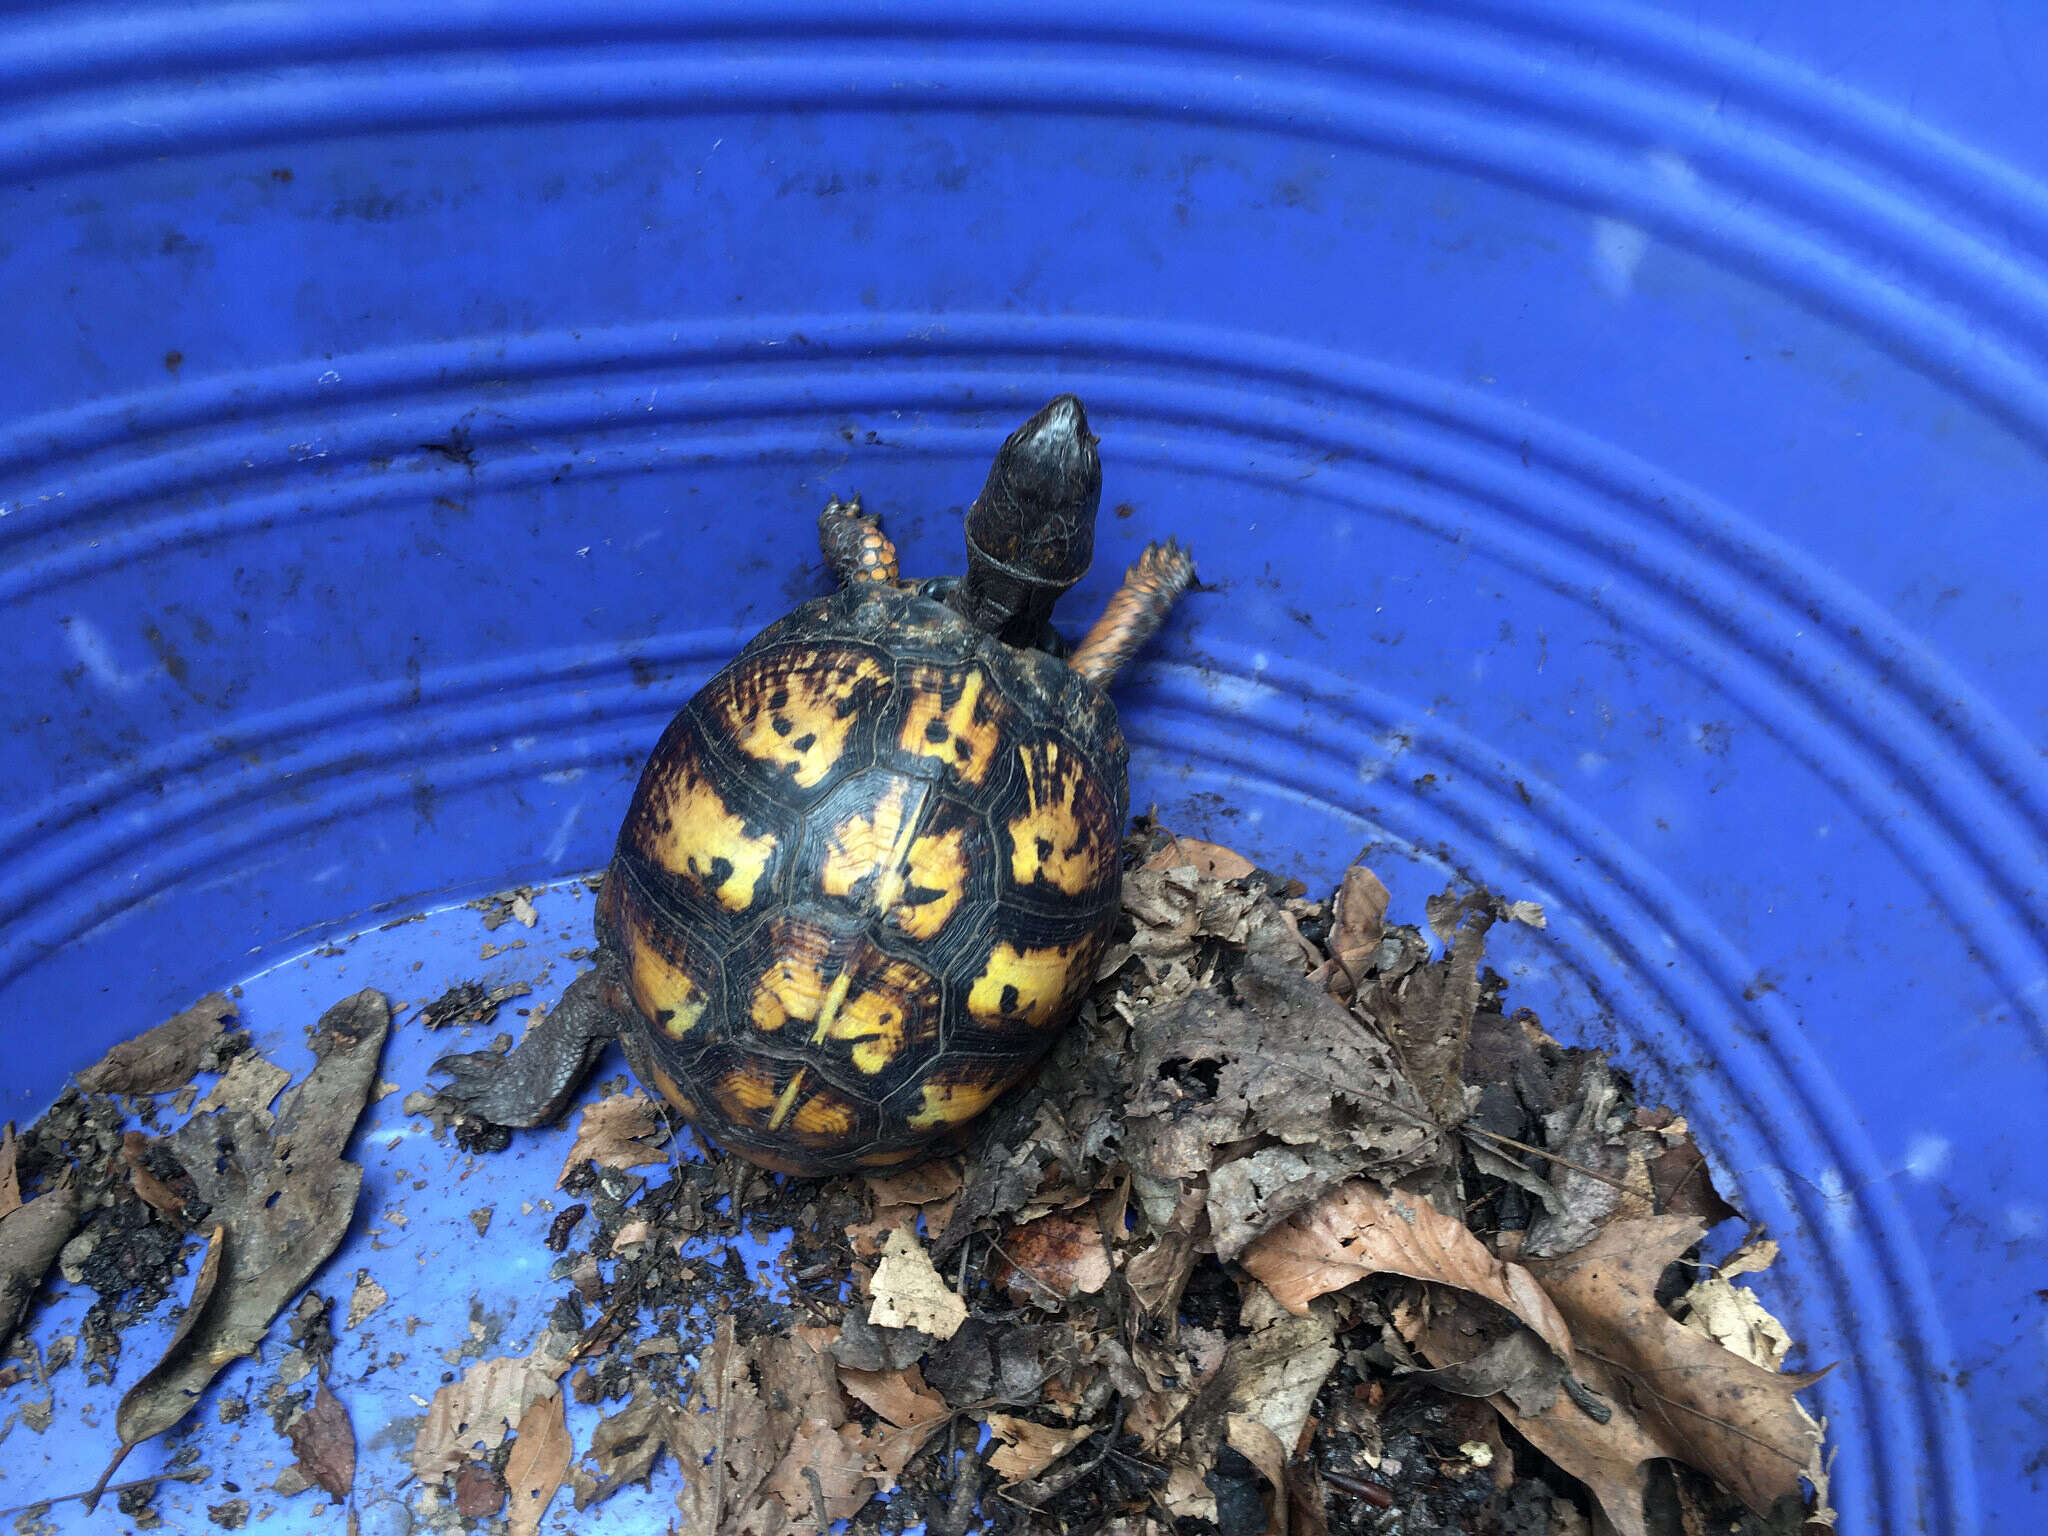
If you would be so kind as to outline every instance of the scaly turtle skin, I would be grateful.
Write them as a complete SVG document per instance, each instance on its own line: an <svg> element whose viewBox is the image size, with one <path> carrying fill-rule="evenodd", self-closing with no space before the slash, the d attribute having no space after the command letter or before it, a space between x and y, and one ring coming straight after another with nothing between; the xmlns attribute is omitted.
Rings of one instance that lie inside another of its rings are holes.
<svg viewBox="0 0 2048 1536"><path fill-rule="evenodd" d="M498 1124L538 1124L558 1114L605 1040L617 1035L636 1074L714 1140L766 1167L806 1175L905 1162L972 1118L1034 1066L1072 1016L1118 920L1127 751L1104 684L1157 626L1194 573L1175 546L1148 548L1090 637L1068 658L1048 622L1052 602L1087 569L1101 484L1081 402L1062 395L1009 438L968 518L969 574L959 581L900 582L894 548L857 503L831 503L820 520L820 540L842 590L800 606L754 639L670 724L642 772L598 900L598 962L511 1054L447 1057L448 1099Z"/></svg>

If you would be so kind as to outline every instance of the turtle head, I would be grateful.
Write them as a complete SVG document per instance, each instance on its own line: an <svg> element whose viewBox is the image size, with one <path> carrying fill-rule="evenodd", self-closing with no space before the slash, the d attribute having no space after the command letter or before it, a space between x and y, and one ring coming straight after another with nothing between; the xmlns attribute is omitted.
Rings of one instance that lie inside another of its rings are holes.
<svg viewBox="0 0 2048 1536"><path fill-rule="evenodd" d="M951 596L951 605L975 626L1017 647L1039 644L1056 599L1085 574L1091 562L1101 486L1100 463L1081 400L1062 393L1009 436L995 458L983 489L966 516L968 571Z"/></svg>

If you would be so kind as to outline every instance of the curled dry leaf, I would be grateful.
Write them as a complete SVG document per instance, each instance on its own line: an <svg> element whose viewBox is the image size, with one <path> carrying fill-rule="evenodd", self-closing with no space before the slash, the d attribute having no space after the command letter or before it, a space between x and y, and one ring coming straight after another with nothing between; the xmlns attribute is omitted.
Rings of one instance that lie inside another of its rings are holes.
<svg viewBox="0 0 2048 1536"><path fill-rule="evenodd" d="M123 1134L121 1149L122 1159L129 1169L131 1183L138 1197L158 1212L176 1218L181 1217L186 1203L179 1194L149 1169L144 1159L150 1144L148 1138L138 1131L131 1130Z"/></svg>
<svg viewBox="0 0 2048 1536"><path fill-rule="evenodd" d="M21 1196L17 1166L17 1142L14 1124L10 1121L0 1131L0 1222L23 1204Z"/></svg>
<svg viewBox="0 0 2048 1536"><path fill-rule="evenodd" d="M1533 1329L1559 1359L1569 1365L1574 1358L1571 1334L1562 1315L1527 1268L1499 1261L1461 1221L1444 1215L1423 1199L1401 1193L1385 1194L1369 1183L1347 1184L1246 1250L1241 1262L1289 1310L1305 1316L1309 1301L1374 1274L1389 1273L1450 1285L1498 1304Z"/></svg>
<svg viewBox="0 0 2048 1536"><path fill-rule="evenodd" d="M600 1421L593 1431L587 1455L598 1467L595 1478L576 1465L570 1471L576 1509L581 1511L610 1497L622 1487L648 1477L667 1440L673 1435L670 1404L653 1391L639 1390L625 1407Z"/></svg>
<svg viewBox="0 0 2048 1536"><path fill-rule="evenodd" d="M581 1163L587 1160L602 1168L621 1169L669 1161L668 1129L652 1100L637 1090L595 1101L582 1110L577 1136L565 1160L557 1185L558 1189Z"/></svg>
<svg viewBox="0 0 2048 1536"><path fill-rule="evenodd" d="M194 1073L206 1048L238 1013L237 1004L221 993L210 994L167 1021L111 1048L99 1062L78 1075L79 1086L87 1093L149 1094L172 1091L186 1083Z"/></svg>
<svg viewBox="0 0 2048 1536"><path fill-rule="evenodd" d="M542 1517L566 1475L574 1451L565 1423L563 1404L559 1393L532 1402L521 1416L504 1475L508 1492L507 1513L509 1536L537 1536Z"/></svg>
<svg viewBox="0 0 2048 1536"><path fill-rule="evenodd" d="M1047 1426L1009 1414L990 1413L986 1421L989 1431L1002 1445L986 1458L988 1467L1008 1483L1020 1482L1036 1476L1094 1431L1092 1423L1061 1427Z"/></svg>
<svg viewBox="0 0 2048 1536"><path fill-rule="evenodd" d="M1373 960L1384 931L1384 919L1392 898L1388 890L1373 872L1361 864L1347 868L1334 901L1333 924L1327 945L1330 958L1313 972L1311 978L1342 998L1353 997Z"/></svg>
<svg viewBox="0 0 2048 1536"><path fill-rule="evenodd" d="M219 1287L226 1244L226 1227L217 1223L208 1234L207 1244L184 1315L158 1363L126 1392L117 1411L118 1448L84 1505L91 1514L102 1491L134 1445L175 1425L186 1413L212 1373L211 1369L187 1387L189 1372L184 1370L186 1344L199 1330Z"/></svg>
<svg viewBox="0 0 2048 1536"><path fill-rule="evenodd" d="M898 1370L873 1373L841 1369L840 1382L847 1392L886 1422L867 1438L868 1472L884 1493L893 1488L909 1461L951 1417L951 1410L943 1398L929 1390L915 1366Z"/></svg>
<svg viewBox="0 0 2048 1536"><path fill-rule="evenodd" d="M76 1189L64 1185L18 1207L0 1219L0 1350L4 1350L42 1280L80 1224L80 1198Z"/></svg>
<svg viewBox="0 0 2048 1536"><path fill-rule="evenodd" d="M940 1340L951 1339L967 1317L967 1306L937 1272L927 1251L907 1229L899 1228L889 1232L870 1290L872 1301L867 1320L880 1327L915 1328Z"/></svg>
<svg viewBox="0 0 2048 1536"><path fill-rule="evenodd" d="M305 1413L288 1426L286 1432L297 1458L299 1467L308 1480L338 1501L347 1499L352 1492L356 1461L356 1444L349 1415L322 1378L317 1384L314 1400Z"/></svg>
<svg viewBox="0 0 2048 1536"><path fill-rule="evenodd" d="M1818 1375L1783 1374L1761 1367L1679 1322L1658 1303L1654 1292L1666 1268L1699 1239L1703 1229L1690 1217L1664 1217L1614 1222L1582 1248L1535 1268L1587 1354L1604 1363L1622 1400L1633 1406L1647 1434L1670 1455L1714 1477L1760 1517L1781 1497L1800 1495L1800 1477L1818 1462L1820 1433L1793 1395Z"/></svg>

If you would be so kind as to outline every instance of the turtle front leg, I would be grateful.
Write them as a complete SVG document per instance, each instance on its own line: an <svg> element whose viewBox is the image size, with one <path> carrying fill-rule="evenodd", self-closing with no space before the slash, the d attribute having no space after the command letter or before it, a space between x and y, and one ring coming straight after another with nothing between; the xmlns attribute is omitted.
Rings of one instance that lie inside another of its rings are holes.
<svg viewBox="0 0 2048 1536"><path fill-rule="evenodd" d="M491 1052L457 1053L440 1058L431 1070L448 1074L450 1081L437 1095L459 1111L498 1126L529 1127L550 1123L561 1115L606 1044L617 1036L622 1026L616 959L601 949L596 969L576 977L553 1010L529 1027L517 1046L503 1057Z"/></svg>
<svg viewBox="0 0 2048 1536"><path fill-rule="evenodd" d="M848 503L832 497L818 519L820 545L828 566L842 586L869 583L896 584L900 576L897 552L893 542L882 532L878 518L863 513L858 493Z"/></svg>
<svg viewBox="0 0 2048 1536"><path fill-rule="evenodd" d="M1170 538L1165 544L1151 543L1127 572L1123 585L1109 600L1102 615L1066 661L1070 669L1095 685L1106 688L1115 673L1145 645L1161 626L1174 603L1196 579L1191 555Z"/></svg>

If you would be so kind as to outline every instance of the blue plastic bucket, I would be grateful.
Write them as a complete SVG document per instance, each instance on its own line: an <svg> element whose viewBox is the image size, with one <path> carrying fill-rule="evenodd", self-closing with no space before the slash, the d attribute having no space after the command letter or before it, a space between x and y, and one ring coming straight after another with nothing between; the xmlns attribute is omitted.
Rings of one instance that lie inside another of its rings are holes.
<svg viewBox="0 0 2048 1536"><path fill-rule="evenodd" d="M1954 25L1946 7L1720 7L1715 30L1655 6L1463 4L1311 11L1235 5L497 5L71 6L14 15L0 34L0 625L11 660L0 805L0 1056L6 1115L28 1118L102 1048L208 991L388 917L600 864L642 755L669 714L744 635L821 586L811 519L827 492L862 491L922 573L958 565L958 516L1000 434L1057 389L1081 392L1104 442L1105 518L1077 623L1144 539L1178 532L1209 580L1121 694L1139 806L1325 885L1363 847L1408 911L1452 875L1545 903L1550 928L1503 937L1513 993L1563 1038L1612 1045L1646 1093L1682 1106L1737 1197L1786 1247L1766 1292L1823 1382L1845 1531L2022 1533L2048 1528L2044 876L2048 870L2043 493L2048 431L2048 174L2027 63L2048 48L2048 16ZM372 944L321 983L412 992L399 947ZM5 1457L54 1454L17 1429Z"/></svg>

